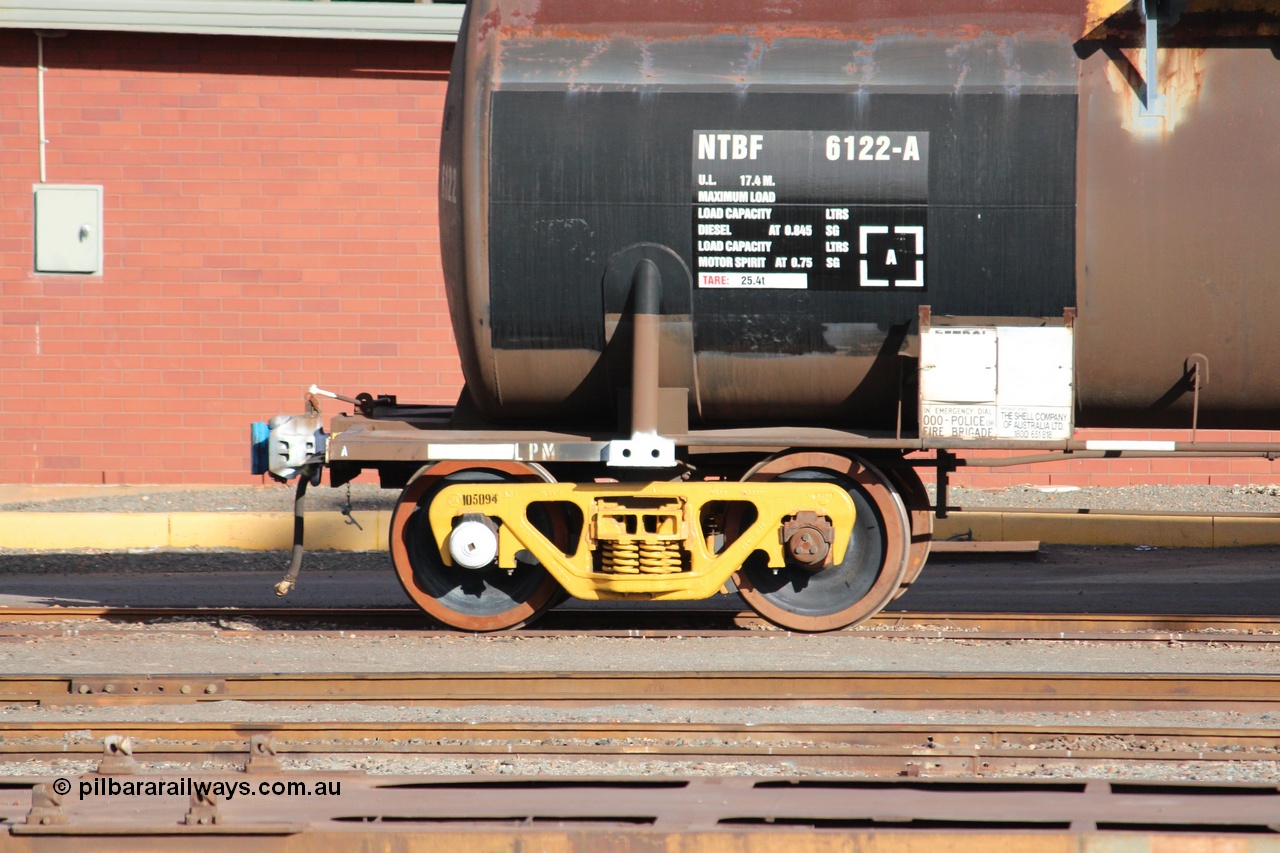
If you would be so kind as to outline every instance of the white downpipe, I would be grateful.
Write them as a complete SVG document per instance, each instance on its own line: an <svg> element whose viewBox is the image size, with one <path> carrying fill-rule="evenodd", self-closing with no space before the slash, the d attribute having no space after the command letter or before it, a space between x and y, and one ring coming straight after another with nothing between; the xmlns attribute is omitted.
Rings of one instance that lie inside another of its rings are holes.
<svg viewBox="0 0 1280 853"><path fill-rule="evenodd" d="M47 182L46 153L47 140L46 136L45 117L44 77L45 71L43 51L44 36L42 32L37 30L35 34L37 39L37 89L38 111L39 163L39 180L42 184Z"/></svg>

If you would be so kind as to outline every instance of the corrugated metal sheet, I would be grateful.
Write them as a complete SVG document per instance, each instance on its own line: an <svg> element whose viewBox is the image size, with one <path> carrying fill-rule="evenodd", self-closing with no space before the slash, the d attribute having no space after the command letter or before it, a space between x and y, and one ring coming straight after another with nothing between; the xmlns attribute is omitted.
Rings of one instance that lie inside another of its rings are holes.
<svg viewBox="0 0 1280 853"><path fill-rule="evenodd" d="M276 0L0 0L0 28L115 31L414 41L456 41L464 5L452 3L289 3Z"/></svg>

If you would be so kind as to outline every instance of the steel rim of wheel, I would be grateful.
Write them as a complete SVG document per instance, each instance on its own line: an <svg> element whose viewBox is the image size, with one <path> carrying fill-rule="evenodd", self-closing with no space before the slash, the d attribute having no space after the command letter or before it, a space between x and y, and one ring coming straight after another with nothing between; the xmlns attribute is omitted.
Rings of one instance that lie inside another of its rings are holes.
<svg viewBox="0 0 1280 853"><path fill-rule="evenodd" d="M391 558L397 577L408 596L434 620L446 626L470 632L505 630L525 625L557 602L561 587L543 566L535 562L524 562L512 573L502 569L471 570L444 564L429 526L427 510L434 495L447 484L458 482L539 481L553 482L542 467L512 462L461 463L443 462L422 468L404 489L392 516L389 539ZM560 513L543 510L545 518L534 524L563 551L568 529Z"/></svg>
<svg viewBox="0 0 1280 853"><path fill-rule="evenodd" d="M914 468L886 468L887 476L898 491L906 507L910 528L910 545L906 569L900 585L892 598L897 599L907 592L921 574L931 549L934 525L934 513L929 507L929 495L922 480Z"/></svg>
<svg viewBox="0 0 1280 853"><path fill-rule="evenodd" d="M771 458L751 469L742 480L764 481L777 479L839 482L854 500L857 516L844 561L815 573L796 568L769 569L759 554L752 555L733 577L744 600L763 617L783 628L805 632L831 631L864 621L880 611L895 595L907 569L910 549L909 524L901 498L882 474L862 461L832 453L802 452Z"/></svg>

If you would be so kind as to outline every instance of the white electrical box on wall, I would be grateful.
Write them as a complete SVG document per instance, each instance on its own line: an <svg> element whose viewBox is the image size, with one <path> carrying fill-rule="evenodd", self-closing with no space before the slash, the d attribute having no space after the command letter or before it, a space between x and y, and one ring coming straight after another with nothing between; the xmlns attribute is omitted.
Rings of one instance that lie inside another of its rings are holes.
<svg viewBox="0 0 1280 853"><path fill-rule="evenodd" d="M922 331L920 355L920 433L922 437L970 440L995 439L1068 440L1073 434L1073 328L1066 326L973 326L934 326Z"/></svg>
<svg viewBox="0 0 1280 853"><path fill-rule="evenodd" d="M41 184L34 187L35 223L35 271L41 273L64 273L97 274L102 272L102 235L103 187L99 185L63 185Z"/></svg>

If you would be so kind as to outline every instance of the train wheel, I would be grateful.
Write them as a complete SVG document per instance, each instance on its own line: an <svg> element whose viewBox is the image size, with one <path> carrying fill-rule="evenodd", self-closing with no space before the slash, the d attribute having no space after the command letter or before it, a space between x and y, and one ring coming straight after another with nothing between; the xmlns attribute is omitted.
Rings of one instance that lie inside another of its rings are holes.
<svg viewBox="0 0 1280 853"><path fill-rule="evenodd" d="M923 482L914 468L886 468L886 475L902 497L906 507L910 524L910 547L906 570L894 598L901 597L918 578L925 565L932 544L934 521L934 513L929 508L930 498Z"/></svg>
<svg viewBox="0 0 1280 853"><path fill-rule="evenodd" d="M392 562L399 581L410 598L434 620L448 627L475 632L503 630L525 625L557 602L562 588L539 563L530 559L511 572L498 568L474 570L444 564L429 524L428 509L435 495L446 485L460 482L531 481L552 481L541 467L511 462L461 463L444 461L421 470L404 490L393 513L389 539ZM567 540L567 525L561 514L540 509L542 518L530 517L537 528L563 549Z"/></svg>
<svg viewBox="0 0 1280 853"><path fill-rule="evenodd" d="M844 560L817 572L794 568L770 569L759 552L748 559L735 575L736 586L747 603L767 620L787 629L808 632L835 630L865 620L881 610L893 598L907 569L910 546L908 517L900 498L884 476L861 460L823 452L803 452L780 455L761 463L746 474L745 480L820 481L838 483L848 491L856 507L856 519Z"/></svg>

